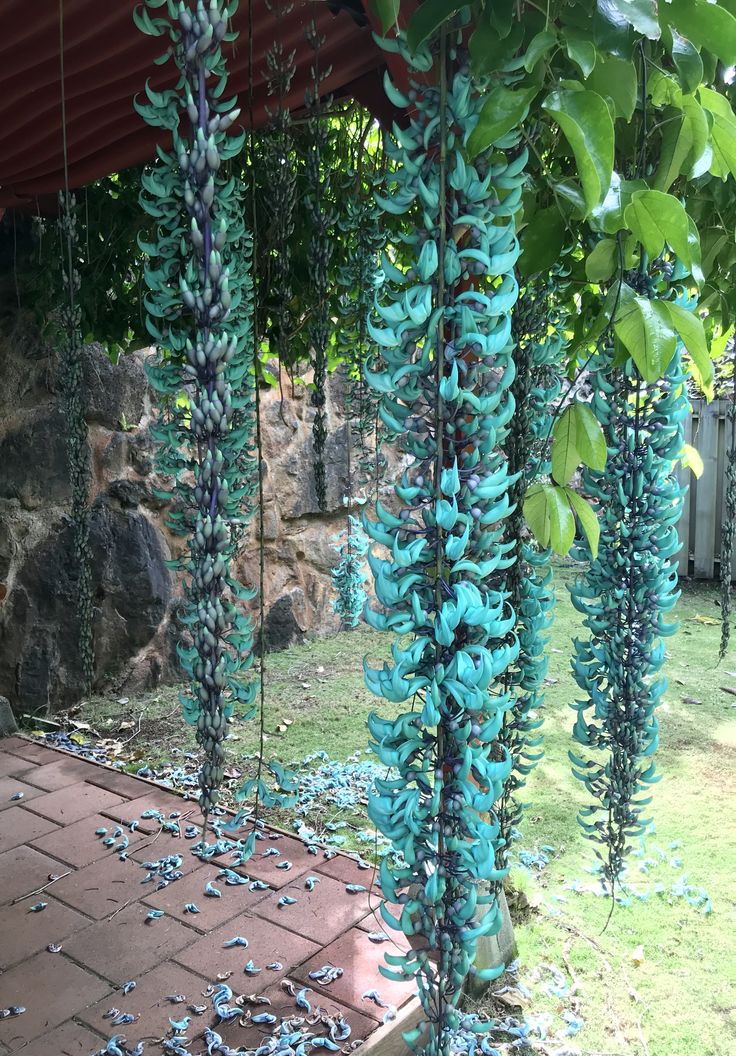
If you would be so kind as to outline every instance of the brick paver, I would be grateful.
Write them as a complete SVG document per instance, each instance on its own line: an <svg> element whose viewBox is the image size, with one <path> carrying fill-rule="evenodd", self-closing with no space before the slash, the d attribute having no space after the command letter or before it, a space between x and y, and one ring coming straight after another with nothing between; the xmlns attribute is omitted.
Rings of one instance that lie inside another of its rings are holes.
<svg viewBox="0 0 736 1056"><path fill-rule="evenodd" d="M48 1032L58 1025L77 1014L90 1003L100 1001L110 990L109 985L65 958L63 954L52 955L43 951L0 975L0 1008L12 1005L27 1007L23 1015L0 1020L0 1040L14 1052L24 1044Z"/></svg>
<svg viewBox="0 0 736 1056"><path fill-rule="evenodd" d="M101 920L74 934L64 944L64 950L71 958L118 985L143 974L197 940L200 936L168 916L146 924L148 907L135 902L110 919Z"/></svg>
<svg viewBox="0 0 736 1056"><path fill-rule="evenodd" d="M62 943L69 936L87 927L89 921L75 911L54 899L48 892L40 896L0 908L0 971L34 954L46 949L47 945ZM31 912L30 907L46 900L46 908L41 911Z"/></svg>
<svg viewBox="0 0 736 1056"><path fill-rule="evenodd" d="M207 1003L203 995L206 988L201 979L180 966L167 962L136 980L136 988L127 996L118 991L80 1012L78 1018L95 1030L124 1032L128 1045L132 1046L144 1038L161 1037L171 1033L169 1018L179 1020L188 1014L185 1006L189 1003L201 1005ZM103 1016L112 1007L138 1017L135 1022L118 1028L110 1028ZM212 1016L193 1018L193 1026L188 1036L193 1039L205 1029ZM181 994L186 998L186 1002L174 1004L167 1000L167 996ZM193 1052L198 1052L197 1048L192 1046Z"/></svg>
<svg viewBox="0 0 736 1056"><path fill-rule="evenodd" d="M86 1027L70 1020L49 1033L39 1038L21 1050L23 1056L89 1056L104 1047L105 1043L101 1038Z"/></svg>
<svg viewBox="0 0 736 1056"><path fill-rule="evenodd" d="M124 801L118 796L83 781L40 796L32 801L29 805L30 810L58 824L69 825L81 819L99 813L106 813L109 809Z"/></svg>
<svg viewBox="0 0 736 1056"><path fill-rule="evenodd" d="M384 952L387 947L395 954L406 952L406 944L400 946L389 943L374 944L368 938L368 933L356 928L352 928L295 970L293 978L323 994L328 994L336 1000L357 1010L381 1023L386 1011L372 1001L363 999L362 995L368 990L377 990L382 1001L397 1008L407 1001L413 994L413 985L387 980L378 973L378 966L384 963ZM343 968L343 975L327 986L309 979L309 973L327 965ZM371 978L379 980L374 986L366 987L365 980Z"/></svg>
<svg viewBox="0 0 736 1056"><path fill-rule="evenodd" d="M66 866L30 847L18 846L0 854L0 904L4 904L41 887L48 883L50 874L58 875L66 871Z"/></svg>
<svg viewBox="0 0 736 1056"><path fill-rule="evenodd" d="M142 814L152 808L164 813L168 820L178 820L187 815L181 822L183 828L188 824L201 824L202 816L196 801L189 801L162 790L153 789L135 799L119 803L101 811L109 818L125 825L134 820L138 822L139 831L152 835L160 830L161 822L155 818L142 819ZM172 812L178 814L178 818L171 819Z"/></svg>
<svg viewBox="0 0 736 1056"><path fill-rule="evenodd" d="M55 791L86 780L88 773L95 768L83 760L61 756L43 765L35 767L28 772L28 779L33 785L48 792Z"/></svg>
<svg viewBox="0 0 736 1056"><path fill-rule="evenodd" d="M164 911L201 932L205 932L243 914L256 907L268 893L260 891L251 892L247 885L230 886L217 879L218 867L206 863L195 871L159 891L148 891L144 893L145 902L152 907ZM209 881L222 893L220 898L205 895L205 886ZM192 902L201 911L197 914L185 912L184 905Z"/></svg>
<svg viewBox="0 0 736 1056"><path fill-rule="evenodd" d="M306 995L315 1013L319 1006L326 1015L333 1018L342 1016L351 1028L349 1043L366 1038L376 1029L376 1021L342 1004L330 996L311 993ZM241 1046L248 1049L254 1048L268 1036L272 1028L251 1024L247 1026L241 1026L236 1022L226 1023L216 1029L226 1043L234 1048ZM279 985L268 988L264 994L271 1002L267 1009L279 1018L302 1016L306 1013L297 1007L294 998L288 994ZM309 1017L309 1030L318 1036L325 1036L329 1030L326 1025L319 1021L313 1022L314 1016Z"/></svg>
<svg viewBox="0 0 736 1056"><path fill-rule="evenodd" d="M191 1015L185 1004L208 1005L205 1015L193 1017L187 1031L192 1052L203 1051L202 1031L216 1023L205 990L225 977L236 995L268 993L276 1016L301 1015L280 983L310 987L308 998L324 1017L343 1015L352 1027L351 1041L369 1036L379 1025L384 1011L361 999L365 990L378 990L385 1000L398 1006L408 988L384 980L376 971L388 944L372 944L366 933L385 929L371 911L379 902L378 890L349 895L346 883L372 887L374 874L343 855L326 861L322 851L315 855L291 835L271 833L257 843L256 856L239 871L271 885L265 892L225 883L216 873L233 862L229 855L205 864L195 857L183 832L187 824L202 824L198 805L149 783L19 738L0 741L0 1006L25 1005L25 1014L0 1021L0 1056L89 1056L102 1050L111 1034L124 1033L131 1048L140 1040L171 1036L169 1021ZM254 1047L272 1031L249 1023L249 1003L244 998L242 1019L216 1028L228 1045ZM182 878L156 891L156 880L146 885L144 863L172 854L181 855ZM344 976L329 988L308 979L309 969L333 962L344 969ZM130 841L124 862L94 831L103 826L110 836L119 823ZM139 816L149 807L180 815L180 837L161 831L160 821ZM102 1016L110 1007L137 1015L135 1023L116 1026ZM49 884L49 878L68 872L41 894L14 904L12 900ZM3 794L10 787L26 792L23 801L4 803ZM224 940L244 934L249 947L223 948ZM323 1034L329 1027L310 1015L310 1031ZM208 879L223 893L219 899L204 895ZM186 1003L170 1004L167 994L185 993ZM146 923L151 907L163 910L165 916ZM277 907L284 894L297 899L293 906ZM135 979L137 988L123 996L121 985ZM189 901L199 906L198 915L183 912ZM37 900L48 904L40 913L29 912ZM243 971L248 960L262 971L250 974ZM311 875L319 881L310 892L304 882ZM275 868L284 859L293 863L289 871ZM61 944L61 952L48 952L48 943ZM136 819L140 830L131 833L128 823ZM263 856L273 846L280 855Z"/></svg>
<svg viewBox="0 0 736 1056"><path fill-rule="evenodd" d="M54 885L54 896L96 920L108 916L129 902L140 900L146 892L146 885L141 884L145 874L138 863L129 860L122 863L116 855L98 861L75 872Z"/></svg>
<svg viewBox="0 0 736 1056"><path fill-rule="evenodd" d="M30 841L32 846L77 868L81 868L101 859L111 857L117 858L113 848L104 845L103 838L112 837L116 824L102 815L94 815ZM138 845L146 842L146 837L125 830L124 834L128 836L129 842L128 853L132 852ZM101 837L95 834L98 828L107 828L106 837ZM119 846L121 837L117 837L115 846Z"/></svg>
<svg viewBox="0 0 736 1056"><path fill-rule="evenodd" d="M252 977L254 987L259 990L290 974L295 966L318 952L318 944L261 918L245 914L211 932L194 943L184 947L175 955L174 959L194 972L212 980L222 971L233 971L240 987L246 985L243 979L245 963L252 960L260 972ZM242 936L248 940L249 947L224 948L222 944L236 936ZM268 969L267 964L282 963L282 969Z"/></svg>
<svg viewBox="0 0 736 1056"><path fill-rule="evenodd" d="M43 792L37 788L16 777L5 776L0 778L0 811L10 809L14 806L27 803L30 800L43 794ZM16 800L11 797L22 792L22 800Z"/></svg>
<svg viewBox="0 0 736 1056"><path fill-rule="evenodd" d="M16 775L21 775L34 765L27 760L19 756L9 753L6 754L0 754L0 776L4 777Z"/></svg>
<svg viewBox="0 0 736 1056"><path fill-rule="evenodd" d="M312 891L306 891L303 877L287 888L274 892L257 905L254 913L325 946L360 920L370 911L367 893L347 895L343 884L325 875ZM296 903L282 908L278 904L279 898L284 895L296 898Z"/></svg>

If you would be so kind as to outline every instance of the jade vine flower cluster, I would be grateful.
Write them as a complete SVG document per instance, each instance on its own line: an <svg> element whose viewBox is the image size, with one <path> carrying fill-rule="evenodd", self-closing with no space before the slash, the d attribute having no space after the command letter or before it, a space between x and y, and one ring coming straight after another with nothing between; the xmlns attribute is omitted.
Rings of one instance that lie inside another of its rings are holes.
<svg viewBox="0 0 736 1056"><path fill-rule="evenodd" d="M516 560L505 573L504 586L517 617L516 631L519 641L518 660L507 669L505 684L512 696L512 707L505 713L500 739L513 760L513 767L496 808L503 842L501 861L505 862L509 844L524 810L516 795L525 785L527 778L542 757L541 712L544 702L544 680L548 670L547 633L552 624L554 604L549 549L542 549L526 535L522 511L525 492L534 481L549 474L548 443L554 402L561 392L560 376L564 345L563 326L554 317L548 293L538 284L528 284L514 311L512 328L515 341L514 360L517 372L511 389L516 407L505 444L510 472L518 477L510 492L514 508L505 526Z"/></svg>
<svg viewBox="0 0 736 1056"><path fill-rule="evenodd" d="M367 596L363 585L367 578L363 568L365 556L369 544L358 519L348 514L348 523L345 529L334 537L334 542L339 558L337 565L332 569L331 576L333 586L338 594L333 604L333 610L340 618L343 626L353 628L357 626L362 613Z"/></svg>
<svg viewBox="0 0 736 1056"><path fill-rule="evenodd" d="M59 376L66 426L67 460L71 489L71 506L70 513L73 529L73 547L77 573L77 600L76 607L79 626L78 639L83 683L88 691L94 681L95 667L93 628L93 598L89 536L89 481L90 473L88 435L82 356L81 313L78 297L81 278L76 265L79 255L76 206L74 196L59 193L59 226L64 260L62 274L66 295L61 300Z"/></svg>
<svg viewBox="0 0 736 1056"><path fill-rule="evenodd" d="M646 793L657 779L653 757L658 741L658 721L654 712L668 684L663 671L666 637L674 633L677 625L665 621L678 600L676 555L680 547L676 527L682 508L682 492L673 474L683 446L683 421L690 409L678 349L660 382L645 384L631 361L613 369L611 349L605 349L593 364L593 408L604 429L609 454L603 472L585 469L583 486L596 503L601 533L597 557L592 559L586 543L580 543L577 556L589 562L587 574L570 588L574 607L583 614L588 637L575 642L574 676L584 696L572 705L578 714L572 735L579 744L605 757L602 761L570 753L574 772L597 802L580 810L578 818L586 836L603 847L600 852L602 881L612 890L624 866L630 839L644 832L649 820L641 815L650 800Z"/></svg>
<svg viewBox="0 0 736 1056"><path fill-rule="evenodd" d="M142 176L141 205L157 224L157 241L140 246L151 258L146 270L148 327L161 352L148 374L153 387L164 396L166 411L152 432L162 445L159 467L174 480L169 526L188 538L188 551L181 563L187 575L185 624L192 643L178 646L181 662L191 681L190 693L181 697L186 720L195 725L206 756L200 776L202 810L206 815L216 804L223 773L225 726L237 703L251 709L255 688L240 679L252 662L252 627L238 603L252 596L232 575L233 532L248 512L256 487L253 445L252 281L249 273L251 242L243 224L239 181L227 173L227 162L241 150L245 134L227 134L239 114L226 94L227 76L221 46L237 3L177 3L167 0L168 19L138 16L147 32L168 33L180 77L176 88L159 94L146 85L148 104L138 104L139 113L151 124L171 131L172 151L158 150L158 162ZM150 8L162 8L162 0L147 0Z"/></svg>
<svg viewBox="0 0 736 1056"><path fill-rule="evenodd" d="M428 1022L404 1035L410 1045L421 1039L428 1051L447 1052L452 1033L466 1021L458 1006L464 979L474 968L477 940L501 926L493 883L504 875L495 865L500 829L492 810L513 763L498 741L504 713L512 702L503 687L503 674L518 655L514 613L494 580L510 559L511 544L503 541L503 522L510 512L508 470L502 446L515 405L509 391L514 375L510 314L519 293L514 271L519 252L514 219L520 205L526 156L515 128L472 162L463 147L477 122L482 100L459 42L447 49L456 71L448 84L439 57L439 85L414 83L407 98L387 80L387 93L398 106L409 108L410 120L386 146L394 168L387 175L387 193L376 198L383 209L398 215L409 213L416 226L403 236L414 260L405 272L384 255L385 278L368 330L381 351L381 364L366 367L366 379L382 397L379 412L389 431L402 435L414 461L394 488L401 512L393 513L377 500L378 521L365 520L366 533L389 553L368 555L382 612L366 606L365 619L373 628L393 632L392 661L378 670L365 665L366 685L378 696L408 708L393 720L373 712L368 720L376 754L393 772L377 782L368 806L372 821L393 842L398 858L382 860L383 919L412 940L408 952L386 955L388 978L415 978ZM420 74L433 66L432 54L424 47L410 57L400 37L393 43ZM480 978L493 978L501 969L478 972Z"/></svg>
<svg viewBox="0 0 736 1056"><path fill-rule="evenodd" d="M314 56L311 68L313 82L306 94L306 103L309 116L309 136L306 160L306 171L308 192L305 203L311 229L307 258L311 277L313 305L309 330L309 337L314 359L314 378L311 402L315 410L313 430L314 477L318 506L324 513L327 509L327 491L324 457L327 434L325 406L326 400L325 392L331 324L329 309L329 268L332 255L332 233L336 218L330 195L330 173L323 160L330 138L330 123L324 116L321 95L322 85L330 71L320 67L320 51L325 41L312 20L307 28L306 37Z"/></svg>

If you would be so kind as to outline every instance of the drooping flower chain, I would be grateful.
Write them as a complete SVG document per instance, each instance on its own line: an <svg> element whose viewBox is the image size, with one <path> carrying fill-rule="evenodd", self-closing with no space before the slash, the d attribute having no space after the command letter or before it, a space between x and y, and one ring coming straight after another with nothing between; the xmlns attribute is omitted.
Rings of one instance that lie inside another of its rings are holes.
<svg viewBox="0 0 736 1056"><path fill-rule="evenodd" d="M67 460L71 490L71 506L70 513L73 529L73 546L77 577L77 609L79 654L83 685L87 692L92 687L95 672L91 554L89 543L89 489L90 467L82 355L81 314L78 298L81 280L76 264L78 257L78 242L76 204L73 196L59 193L59 225L64 261L61 272L66 294L61 300L60 317L61 331L59 373L66 428Z"/></svg>
<svg viewBox="0 0 736 1056"><path fill-rule="evenodd" d="M588 638L576 641L573 674L584 695L572 705L577 712L573 733L577 742L595 753L605 753L603 761L570 753L574 772L597 802L580 810L579 820L586 837L603 846L599 856L603 883L612 890L624 866L631 838L643 833L649 821L642 812L651 799L645 793L657 779L652 757L658 744L658 723L655 711L668 682L661 672L665 656L665 639L677 629L665 619L678 600L676 554L680 550L676 525L682 509L682 493L673 472L683 444L683 420L690 411L678 349L660 383L645 384L630 360L622 370L612 370L611 349L599 353L593 377L593 409L604 429L609 453L604 471L584 470L584 489L597 505L601 533L598 555L593 561L586 542L580 542L576 555L590 564L586 575L571 586L572 603L583 615Z"/></svg>
<svg viewBox="0 0 736 1056"><path fill-rule="evenodd" d="M387 462L380 449L386 430L377 413L378 396L365 382L364 367L370 355L376 356L378 351L368 335L366 322L381 279L378 263L386 242L385 228L381 221L382 212L372 198L364 195L362 182L351 169L346 175L341 195L344 212L338 223L346 241L345 251L346 261L337 274L341 289L340 301L340 324L336 333L338 347L346 363L346 409L351 442L355 440L357 468L348 484L351 490L372 488L376 495Z"/></svg>
<svg viewBox="0 0 736 1056"><path fill-rule="evenodd" d="M324 114L324 102L321 97L322 85L331 71L320 66L320 51L326 40L317 28L315 22L311 21L306 32L306 39L313 52L312 83L306 94L306 104L309 115L308 129L309 133L306 158L306 174L308 191L305 202L311 228L307 257L310 271L312 306L309 328L310 343L314 358L314 372L311 402L315 410L313 429L314 480L319 509L324 513L327 509L327 490L324 458L327 435L326 418L326 391L328 347L330 337L329 284L329 269L332 252L332 231L336 217L330 198L330 170L323 162L330 139L330 125Z"/></svg>
<svg viewBox="0 0 736 1056"><path fill-rule="evenodd" d="M367 578L363 569L365 557L369 544L359 520L351 514L348 514L348 523L345 529L336 536L334 541L340 560L331 572L332 583L337 593L337 597L333 603L333 611L340 617L343 627L356 627L361 617L367 596L363 585Z"/></svg>
<svg viewBox="0 0 736 1056"><path fill-rule="evenodd" d="M275 300L270 330L273 350L282 363L290 363L290 345L292 330L291 240L294 230L294 213L296 202L296 174L294 166L294 148L291 117L286 100L295 72L294 51L286 52L281 40L275 40L266 55L269 94L277 103L274 111L269 110L270 122L264 141L264 150L268 173L269 200L271 204L271 221L273 256L270 263L271 271L268 300ZM293 4L288 0L265 0L282 33Z"/></svg>
<svg viewBox="0 0 736 1056"><path fill-rule="evenodd" d="M243 225L240 184L223 170L223 163L240 152L245 136L226 134L238 115L231 101L222 102L227 76L221 46L237 4L167 2L169 19L145 17L149 32L168 33L180 76L176 90L158 93L146 88L150 105L138 105L139 112L150 123L172 131L173 152L158 149L159 161L142 177L141 205L158 222L157 242L141 245L153 262L146 267L148 328L162 351L148 372L152 384L166 401L167 416L151 430L162 445L158 467L174 480L169 526L188 538L188 553L180 563L187 574L185 622L192 644L178 648L182 665L191 682L190 695L181 695L185 719L195 725L205 756L200 776L202 811L206 814L215 806L223 774L225 725L237 702L251 710L256 685L244 685L240 677L252 664L252 627L238 603L252 596L232 575L233 531L249 514L256 483L252 428L253 404L251 243Z"/></svg>
<svg viewBox="0 0 736 1056"><path fill-rule="evenodd" d="M551 301L539 284L527 286L514 311L513 322L516 374L512 388L516 408L505 445L510 472L520 475L511 490L511 500L515 507L506 524L507 536L514 546L515 561L505 574L504 585L517 618L516 632L519 639L519 658L506 671L506 685L513 699L513 706L505 713L500 738L513 760L513 766L497 808L503 845L500 860L505 863L512 832L520 824L523 808L516 795L526 785L526 779L543 756L540 712L544 703L544 681L548 668L547 643L554 605L549 550L538 547L534 540L526 537L523 516L523 502L527 489L535 480L549 472L548 445L544 441L549 434L554 400L559 396L563 341L562 327L554 316Z"/></svg>
<svg viewBox="0 0 736 1056"><path fill-rule="evenodd" d="M731 636L731 631L733 579L736 574L736 375L736 351L732 351L732 391L726 416L726 434L727 438L726 459L726 483L724 492L720 563L721 607L721 639L719 649L719 658L723 659L727 652Z"/></svg>
<svg viewBox="0 0 736 1056"><path fill-rule="evenodd" d="M370 384L383 395L379 413L390 431L403 435L415 462L394 489L403 509L397 516L377 502L378 522L365 521L368 536L391 552L388 558L369 555L377 596L386 614L366 609L366 621L377 629L393 631L392 662L378 671L366 665L366 684L375 694L393 702L415 705L393 721L373 712L369 720L376 754L397 776L377 781L368 814L403 858L403 864L381 863L382 914L387 924L412 938L406 954L387 954L388 978L415 978L428 1022L404 1036L411 1045L421 1039L426 1051L447 1053L453 1031L465 1020L458 1008L463 982L473 966L478 939L499 929L500 917L492 884L504 874L495 867L500 826L492 811L510 771L511 759L497 740L509 698L501 685L505 669L516 659L515 615L492 580L511 548L502 539L510 482L501 445L515 406L508 390L514 376L510 314L519 292L513 271L519 252L514 220L521 198L526 151L516 151L512 162L504 152L518 147L519 132L508 133L493 152L468 163L461 146L476 123L481 101L465 58L452 51L456 69L447 88L447 201L442 203L442 88L415 86L407 100L388 82L387 91L397 105L414 107L407 129L396 128L387 149L397 166L388 179L393 188L377 201L389 212L402 215L415 205L419 228L405 237L415 256L407 273L385 262L387 283L375 308L382 322L369 328L384 357L381 371L365 370ZM441 211L446 205L447 231L443 278L439 278ZM433 64L428 50L412 57L413 67L426 70ZM478 972L480 978L493 978L500 969ZM444 285L445 297L438 305L438 290Z"/></svg>

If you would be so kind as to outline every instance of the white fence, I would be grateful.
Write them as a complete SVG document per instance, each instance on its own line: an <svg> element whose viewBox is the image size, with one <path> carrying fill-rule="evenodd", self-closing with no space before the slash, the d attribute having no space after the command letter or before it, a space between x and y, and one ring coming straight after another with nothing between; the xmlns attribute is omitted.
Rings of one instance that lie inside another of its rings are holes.
<svg viewBox="0 0 736 1056"><path fill-rule="evenodd" d="M728 400L713 400L710 404L702 400L693 401L693 410L685 425L685 442L695 447L703 460L704 470L699 480L690 469L678 468L678 480L689 487L678 529L683 544L679 558L679 572L681 576L692 576L697 579L711 579L720 575L721 531L725 485L726 451L730 445L730 424L727 420Z"/></svg>

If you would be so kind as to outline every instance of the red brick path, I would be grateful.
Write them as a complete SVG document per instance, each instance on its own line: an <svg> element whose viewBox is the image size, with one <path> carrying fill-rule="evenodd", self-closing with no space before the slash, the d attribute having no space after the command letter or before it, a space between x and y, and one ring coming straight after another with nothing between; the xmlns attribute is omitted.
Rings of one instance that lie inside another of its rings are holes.
<svg viewBox="0 0 736 1056"><path fill-rule="evenodd" d="M283 977L313 989L308 998L333 1014L341 1012L352 1027L351 1039L383 1036L392 1028L380 1026L384 1012L361 994L376 989L384 1000L407 1013L412 987L390 982L377 973L388 943L374 944L367 934L384 929L376 913L379 892L347 894L346 883L371 886L373 872L358 869L352 859L309 855L300 841L285 835L274 842L280 857L258 857L271 843L260 841L256 855L241 871L271 884L268 890L250 892L248 886L229 886L215 877L221 865L202 862L189 851L192 842L160 832L159 822L141 820L139 830L129 833L128 861L123 861L93 833L101 826L111 833L149 808L189 814L184 825L202 820L195 804L160 787L18 737L0 740L0 1008L26 1006L26 1013L0 1020L0 1056L90 1056L101 1049L112 1034L124 1033L129 1047L146 1038L146 1055L161 1051L154 1041L170 1034L169 1018L184 1018L187 1004L207 1004L208 1012L191 1020L192 1056L205 1051L201 1031L217 1024L203 991L225 973L235 994L267 994L274 1014L295 1015L294 1002L279 985ZM145 884L142 862L175 853L183 855L183 878L156 892L156 882ZM216 1027L230 1046L258 1045L260 1029L235 1022ZM342 967L345 975L327 987L308 979L308 972L327 963ZM110 1007L139 1016L134 1023L113 1028L103 1016ZM221 943L238 934L247 937L250 946L225 949ZM205 897L204 886L211 879L222 892L222 898ZM13 902L67 872L40 895ZM172 1004L164 999L175 992L186 995L186 1004ZM164 917L145 922L151 908L164 910ZM320 879L310 893L303 882L309 874ZM249 959L262 971L251 976L243 972ZM119 987L130 979L137 987L125 997ZM277 906L283 894L297 898L295 905ZM189 901L199 906L199 915L183 911ZM289 871L274 868L286 858L293 864ZM48 903L42 912L28 912L40 900ZM48 952L49 944L62 944L61 953ZM280 961L282 970L265 968Z"/></svg>

